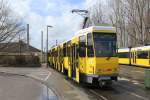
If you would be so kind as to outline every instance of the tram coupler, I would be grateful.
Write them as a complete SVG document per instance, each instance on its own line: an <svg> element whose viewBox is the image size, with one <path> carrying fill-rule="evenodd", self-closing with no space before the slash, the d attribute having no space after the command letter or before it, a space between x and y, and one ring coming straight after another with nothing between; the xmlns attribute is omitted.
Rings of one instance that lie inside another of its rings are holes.
<svg viewBox="0 0 150 100"><path fill-rule="evenodd" d="M98 80L100 88L101 87L105 87L113 85L112 84L112 80L110 79L103 79L99 78Z"/></svg>

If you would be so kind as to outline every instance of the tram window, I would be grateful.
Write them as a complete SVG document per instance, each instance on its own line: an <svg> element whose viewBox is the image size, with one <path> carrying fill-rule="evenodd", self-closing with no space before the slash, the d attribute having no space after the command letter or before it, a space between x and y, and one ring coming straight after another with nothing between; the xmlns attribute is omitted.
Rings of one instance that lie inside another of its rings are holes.
<svg viewBox="0 0 150 100"><path fill-rule="evenodd" d="M76 59L78 59L78 45L76 45Z"/></svg>
<svg viewBox="0 0 150 100"><path fill-rule="evenodd" d="M79 56L81 57L85 57L86 55L86 36L82 36L78 39L80 40L79 47Z"/></svg>
<svg viewBox="0 0 150 100"><path fill-rule="evenodd" d="M137 57L140 58L144 59L148 59L148 51L138 51Z"/></svg>
<svg viewBox="0 0 150 100"><path fill-rule="evenodd" d="M66 56L66 42L63 46L63 54L65 58Z"/></svg>
<svg viewBox="0 0 150 100"><path fill-rule="evenodd" d="M116 57L116 34L112 33L108 34L104 33L100 33L96 32L94 33L93 34L94 44L94 48L96 57Z"/></svg>
<svg viewBox="0 0 150 100"><path fill-rule="evenodd" d="M70 47L68 45L67 50L67 56L70 57Z"/></svg>
<svg viewBox="0 0 150 100"><path fill-rule="evenodd" d="M94 56L93 45L92 33L88 33L87 38L87 47L88 45L87 50L87 56L89 57L93 57Z"/></svg>
<svg viewBox="0 0 150 100"><path fill-rule="evenodd" d="M119 58L129 58L130 56L129 57L129 52L120 52L122 53L118 53Z"/></svg>
<svg viewBox="0 0 150 100"><path fill-rule="evenodd" d="M67 52L66 56L70 57L70 45L69 47L70 41L68 41L66 45L66 50L67 48L66 52L67 50L66 54Z"/></svg>
<svg viewBox="0 0 150 100"><path fill-rule="evenodd" d="M150 60L150 50L149 52L149 58ZM150 61L149 61L149 62L150 62Z"/></svg>

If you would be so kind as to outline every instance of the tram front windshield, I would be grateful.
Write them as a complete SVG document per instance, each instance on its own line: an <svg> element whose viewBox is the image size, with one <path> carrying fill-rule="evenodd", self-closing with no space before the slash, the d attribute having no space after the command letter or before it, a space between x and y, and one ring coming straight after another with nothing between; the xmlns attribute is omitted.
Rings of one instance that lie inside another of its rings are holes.
<svg viewBox="0 0 150 100"><path fill-rule="evenodd" d="M93 35L94 41L95 53L97 57L112 57L116 56L116 34L112 33L94 33Z"/></svg>

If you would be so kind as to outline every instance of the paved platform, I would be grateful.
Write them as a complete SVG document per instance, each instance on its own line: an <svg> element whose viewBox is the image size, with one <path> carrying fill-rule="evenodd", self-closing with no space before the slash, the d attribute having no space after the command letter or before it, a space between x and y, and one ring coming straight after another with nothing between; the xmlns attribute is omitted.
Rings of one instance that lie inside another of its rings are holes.
<svg viewBox="0 0 150 100"><path fill-rule="evenodd" d="M0 100L58 100L58 98L56 94L49 88L44 84L43 83L50 75L49 71L44 68L23 68L5 67L0 67Z"/></svg>
<svg viewBox="0 0 150 100"><path fill-rule="evenodd" d="M89 97L89 95L85 93L85 91L81 88L79 87L80 85L74 82L66 77L62 74L51 68L47 69L51 72L53 73L51 75L46 82L47 86L50 87L52 87L55 91L56 89L57 94L60 96L60 100L91 100Z"/></svg>

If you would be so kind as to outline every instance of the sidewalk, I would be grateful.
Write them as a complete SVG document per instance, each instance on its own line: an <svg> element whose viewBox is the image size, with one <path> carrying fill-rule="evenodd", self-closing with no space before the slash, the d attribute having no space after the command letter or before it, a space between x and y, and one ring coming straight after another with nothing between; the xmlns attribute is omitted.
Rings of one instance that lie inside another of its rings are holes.
<svg viewBox="0 0 150 100"><path fill-rule="evenodd" d="M60 100L90 100L90 98L89 96L86 92L82 86L73 81L74 80L69 79L61 73L51 68L49 68L49 71L53 73L52 74L48 79L46 82L47 86L50 87L52 87L55 91L56 89L57 94L59 94L60 98Z"/></svg>

